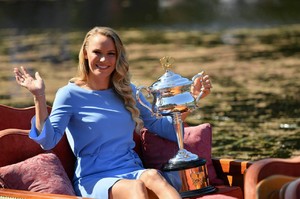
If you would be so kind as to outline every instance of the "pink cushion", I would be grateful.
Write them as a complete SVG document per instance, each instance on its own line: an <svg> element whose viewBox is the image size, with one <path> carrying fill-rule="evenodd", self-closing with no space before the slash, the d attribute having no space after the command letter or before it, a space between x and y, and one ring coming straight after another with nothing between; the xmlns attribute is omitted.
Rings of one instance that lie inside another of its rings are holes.
<svg viewBox="0 0 300 199"><path fill-rule="evenodd" d="M230 186L218 185L220 186L216 186L217 190L215 193L205 195L191 198L188 199L243 199L243 193L240 187L234 186Z"/></svg>
<svg viewBox="0 0 300 199"><path fill-rule="evenodd" d="M185 133L184 138L184 142L185 148L191 152L197 154L201 158L206 159L207 163L206 163L208 171L209 180L212 185L222 184L224 182L217 178L216 172L213 166L211 158L212 132L211 125L207 123L196 126L184 128ZM174 142L170 141L150 132L146 128L142 132L141 137L143 145L142 150L144 166L150 168L161 169L164 164L171 158L175 155L178 150L178 144Z"/></svg>
<svg viewBox="0 0 300 199"><path fill-rule="evenodd" d="M52 153L42 153L18 163L6 166L0 168L0 178L4 182L4 186L11 189L26 190L36 192L50 193L71 195L75 196L75 193L71 183L60 161L56 155Z"/></svg>

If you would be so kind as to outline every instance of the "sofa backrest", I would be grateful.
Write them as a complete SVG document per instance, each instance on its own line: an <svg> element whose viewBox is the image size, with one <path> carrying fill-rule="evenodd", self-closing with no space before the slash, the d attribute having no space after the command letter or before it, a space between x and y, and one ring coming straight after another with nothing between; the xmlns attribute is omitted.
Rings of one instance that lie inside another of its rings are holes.
<svg viewBox="0 0 300 199"><path fill-rule="evenodd" d="M33 116L35 114L35 110L33 106L32 107L22 108L17 108L4 105L0 105L0 130L8 129L9 128L26 129L30 129L30 120ZM50 107L49 110L50 112Z"/></svg>

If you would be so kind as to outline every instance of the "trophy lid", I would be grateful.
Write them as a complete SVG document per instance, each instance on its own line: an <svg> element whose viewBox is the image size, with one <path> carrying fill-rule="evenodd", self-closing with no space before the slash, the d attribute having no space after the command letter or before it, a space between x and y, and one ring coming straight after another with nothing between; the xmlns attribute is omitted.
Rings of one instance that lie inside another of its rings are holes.
<svg viewBox="0 0 300 199"><path fill-rule="evenodd" d="M174 58L170 57L164 57L160 59L160 61L162 66L165 70L166 72L155 82L151 85L152 90L159 90L169 88L177 87L178 86L189 85L193 82L187 78L185 78L171 71L170 68L171 68L174 61Z"/></svg>

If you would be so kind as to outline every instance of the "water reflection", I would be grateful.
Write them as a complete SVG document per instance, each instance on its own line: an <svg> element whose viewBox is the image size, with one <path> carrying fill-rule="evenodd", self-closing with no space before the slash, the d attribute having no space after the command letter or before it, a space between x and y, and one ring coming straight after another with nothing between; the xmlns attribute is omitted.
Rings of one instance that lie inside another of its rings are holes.
<svg viewBox="0 0 300 199"><path fill-rule="evenodd" d="M82 28L86 29L96 25L104 25L118 27L138 27L159 26L163 25L176 27L199 28L207 27L214 28L224 28L242 26L255 26L284 24L300 22L300 2L293 0L271 0L267 1L249 0L218 0L214 1L198 0L106 0L99 1L97 0L79 0L75 1L43 0L17 1L11 0L9 1L0 1L0 28L54 28L67 29Z"/></svg>

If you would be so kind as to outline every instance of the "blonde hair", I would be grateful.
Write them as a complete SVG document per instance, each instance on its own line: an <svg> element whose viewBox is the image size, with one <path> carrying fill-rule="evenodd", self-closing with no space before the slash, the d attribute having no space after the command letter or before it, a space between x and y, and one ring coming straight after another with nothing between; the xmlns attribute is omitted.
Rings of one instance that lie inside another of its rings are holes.
<svg viewBox="0 0 300 199"><path fill-rule="evenodd" d="M140 112L136 105L136 101L133 96L130 79L129 66L128 60L126 55L126 51L121 40L116 31L111 28L107 27L95 27L89 31L86 35L84 39L83 43L79 52L79 61L78 66L77 77L72 78L71 81L75 81L86 82L88 77L89 71L89 66L88 61L89 60L85 59L84 52L88 42L91 36L99 34L110 38L113 40L117 52L116 67L111 76L111 82L115 90L119 96L123 99L125 107L131 114L132 118L136 124L136 131L138 132L143 126L143 122L140 118Z"/></svg>

